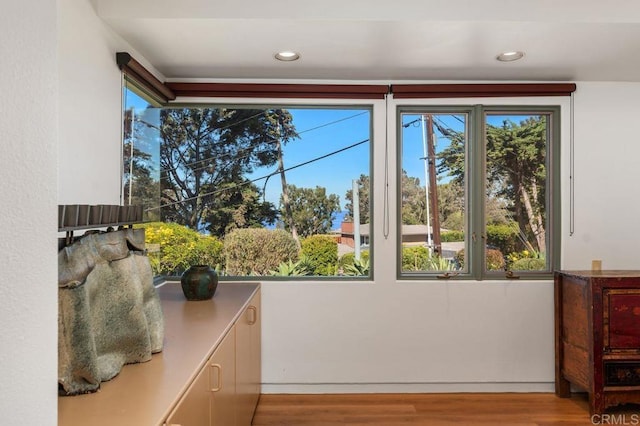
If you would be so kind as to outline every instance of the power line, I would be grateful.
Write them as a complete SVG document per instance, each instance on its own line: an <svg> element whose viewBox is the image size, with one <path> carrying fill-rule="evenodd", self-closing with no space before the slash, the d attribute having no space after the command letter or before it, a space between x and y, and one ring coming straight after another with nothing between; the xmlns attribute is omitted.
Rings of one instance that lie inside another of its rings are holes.
<svg viewBox="0 0 640 426"><path fill-rule="evenodd" d="M235 184L234 186L229 187L209 192L169 203L163 204L157 207L150 208L149 210L155 210L161 208L183 203L191 200L216 194L240 187L259 181L263 179L267 179L282 172L287 172L329 157L353 148L363 144L369 142L369 138L363 140L329 153L295 165L282 170L278 170L258 178Z"/></svg>
<svg viewBox="0 0 640 426"><path fill-rule="evenodd" d="M369 111L363 111L363 112L322 124L315 127L304 130L297 133L298 135L332 125L344 121L349 120L367 113ZM200 160L183 164L178 166L164 169L160 168L160 172L170 172L185 167L212 160L209 158ZM220 128L215 130L220 131L234 126L259 116L267 112L269 110L264 110L259 113L239 121ZM240 159L248 157L254 153L252 153L242 156L237 156L237 153L228 153L220 156L216 157L217 160L227 158ZM254 148L250 146L238 151L238 153L245 151L249 151ZM208 167L207 165L196 168L189 171L195 171L204 169ZM264 142L270 144L276 141L274 138L273 140ZM257 151L257 153L263 152L265 151Z"/></svg>
<svg viewBox="0 0 640 426"><path fill-rule="evenodd" d="M367 113L369 111L363 111L363 112L350 116L346 117L330 122L321 125L308 129L298 132L298 134L300 134L315 130L344 121L354 118Z"/></svg>

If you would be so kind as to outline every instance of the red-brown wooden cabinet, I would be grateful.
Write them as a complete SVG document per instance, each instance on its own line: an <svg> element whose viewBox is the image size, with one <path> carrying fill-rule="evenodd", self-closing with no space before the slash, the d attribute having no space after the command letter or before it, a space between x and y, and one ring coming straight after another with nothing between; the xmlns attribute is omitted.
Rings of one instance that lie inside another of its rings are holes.
<svg viewBox="0 0 640 426"><path fill-rule="evenodd" d="M556 394L561 397L570 397L571 384L589 393L590 414L601 414L609 407L626 403L640 404L640 271L615 270L611 271L560 271L555 273L554 281L555 293L555 341L556 363L555 382Z"/></svg>

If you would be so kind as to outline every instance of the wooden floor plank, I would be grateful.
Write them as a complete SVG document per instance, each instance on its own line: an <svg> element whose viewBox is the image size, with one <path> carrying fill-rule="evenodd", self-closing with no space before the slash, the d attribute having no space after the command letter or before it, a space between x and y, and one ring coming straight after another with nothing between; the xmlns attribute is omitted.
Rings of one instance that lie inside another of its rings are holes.
<svg viewBox="0 0 640 426"><path fill-rule="evenodd" d="M585 394L576 394L571 398L559 398L551 393L472 393L449 394L334 394L312 395L287 395L267 394L261 396L252 425L257 426L332 426L340 425L357 426L409 426L422 425L445 426L453 425L478 426L491 426L499 424L511 426L569 426L592 425ZM617 420L631 422L635 419L640 419L640 406L630 406L613 412L620 416Z"/></svg>

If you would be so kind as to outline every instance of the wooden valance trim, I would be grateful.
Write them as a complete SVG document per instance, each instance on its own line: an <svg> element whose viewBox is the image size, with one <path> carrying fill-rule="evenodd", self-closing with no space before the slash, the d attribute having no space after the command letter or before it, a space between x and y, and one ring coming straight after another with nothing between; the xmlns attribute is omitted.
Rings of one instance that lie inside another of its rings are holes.
<svg viewBox="0 0 640 426"><path fill-rule="evenodd" d="M389 91L389 85L350 85L328 84L270 84L238 83L203 83L167 82L166 86L172 90L177 96L192 97L227 97L250 98L309 98L332 99L383 99Z"/></svg>
<svg viewBox="0 0 640 426"><path fill-rule="evenodd" d="M176 96L171 89L158 79L141 64L134 59L128 52L116 52L116 61L120 69L126 74L135 80L153 95L158 98L164 103L168 102L170 100L174 100Z"/></svg>
<svg viewBox="0 0 640 426"><path fill-rule="evenodd" d="M391 86L391 91L395 99L410 98L450 98L473 97L520 97L543 96L568 96L576 90L576 84L572 83L541 83L511 84L507 83L503 84L395 84Z"/></svg>

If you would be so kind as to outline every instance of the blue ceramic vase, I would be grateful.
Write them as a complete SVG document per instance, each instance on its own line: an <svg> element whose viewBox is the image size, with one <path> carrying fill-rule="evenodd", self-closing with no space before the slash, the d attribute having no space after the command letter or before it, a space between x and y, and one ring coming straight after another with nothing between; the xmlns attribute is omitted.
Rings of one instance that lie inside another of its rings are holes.
<svg viewBox="0 0 640 426"><path fill-rule="evenodd" d="M206 300L210 299L214 296L218 283L218 276L215 270L206 265L193 265L182 274L181 279L181 284L183 292L187 300L193 301Z"/></svg>

